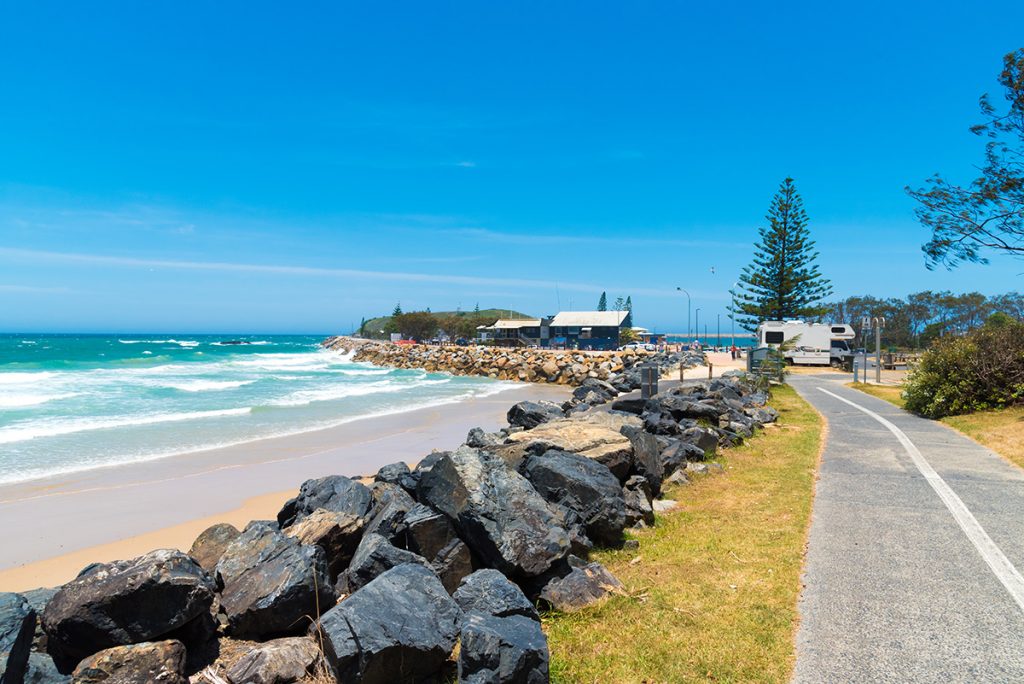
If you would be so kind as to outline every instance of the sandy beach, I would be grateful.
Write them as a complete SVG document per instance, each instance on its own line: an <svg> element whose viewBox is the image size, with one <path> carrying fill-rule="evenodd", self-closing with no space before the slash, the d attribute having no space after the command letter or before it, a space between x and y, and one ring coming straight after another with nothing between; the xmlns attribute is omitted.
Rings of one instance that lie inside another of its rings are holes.
<svg viewBox="0 0 1024 684"><path fill-rule="evenodd" d="M492 430L508 425L504 416L511 404L524 399L564 400L571 390L563 386L525 384L493 396L356 421L338 427L146 462L94 470L0 487L0 526L5 532L5 544L0 560L0 591L18 591L61 584L73 578L86 564L132 557L156 548L188 549L198 533L215 522L228 522L240 527L254 519L273 519L284 500L292 496L305 479L333 474L352 475L372 473L385 464L397 461L414 463L434 449L449 449L461 443L472 426Z"/></svg>

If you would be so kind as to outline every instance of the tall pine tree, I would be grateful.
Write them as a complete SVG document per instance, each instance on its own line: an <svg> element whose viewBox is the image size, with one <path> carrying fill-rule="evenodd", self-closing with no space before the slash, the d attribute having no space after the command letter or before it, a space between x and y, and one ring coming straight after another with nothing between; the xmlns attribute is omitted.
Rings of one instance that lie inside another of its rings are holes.
<svg viewBox="0 0 1024 684"><path fill-rule="evenodd" d="M403 312L401 308L400 303L397 303L392 313L392 317L402 316Z"/></svg>
<svg viewBox="0 0 1024 684"><path fill-rule="evenodd" d="M631 301L631 296L627 296L626 300L625 301L625 310L632 312L633 308L632 299Z"/></svg>
<svg viewBox="0 0 1024 684"><path fill-rule="evenodd" d="M759 229L760 238L752 263L744 267L736 289L729 291L733 299L729 311L743 328L753 331L761 321L821 316L829 309L820 302L832 294L831 283L821 275L816 262L818 255L807 227L808 219L792 178L786 178L773 198L767 217L768 225Z"/></svg>
<svg viewBox="0 0 1024 684"><path fill-rule="evenodd" d="M602 292L597 306L597 311L607 311L607 299L606 292Z"/></svg>

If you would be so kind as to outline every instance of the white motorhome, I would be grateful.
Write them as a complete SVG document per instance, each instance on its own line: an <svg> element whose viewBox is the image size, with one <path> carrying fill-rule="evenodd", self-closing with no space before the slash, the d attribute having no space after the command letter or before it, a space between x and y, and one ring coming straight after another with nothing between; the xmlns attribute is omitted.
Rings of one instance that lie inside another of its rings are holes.
<svg viewBox="0 0 1024 684"><path fill-rule="evenodd" d="M854 354L848 344L856 337L852 327L846 324L808 323L797 320L763 321L757 329L758 347L777 347L793 339L793 347L782 352L789 363L804 365L840 365L844 359Z"/></svg>

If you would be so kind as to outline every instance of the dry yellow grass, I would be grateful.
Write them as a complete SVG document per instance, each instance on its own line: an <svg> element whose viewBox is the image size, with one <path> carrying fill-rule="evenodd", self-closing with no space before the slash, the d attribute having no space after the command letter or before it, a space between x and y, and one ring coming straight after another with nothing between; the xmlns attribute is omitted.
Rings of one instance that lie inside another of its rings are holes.
<svg viewBox="0 0 1024 684"><path fill-rule="evenodd" d="M602 551L593 555L625 583L630 596L616 597L598 607L574 614L544 616L552 655L552 679L557 682L783 682L789 679L793 664L799 583L823 428L820 416L787 386L776 390L773 405L782 412L779 424L741 447L722 453L727 472L666 493L682 503L677 511L661 516L656 527L630 534L641 542L639 551Z"/></svg>
<svg viewBox="0 0 1024 684"><path fill-rule="evenodd" d="M865 383L847 383L846 386L857 389L865 393L887 401L903 409L905 403L902 394L903 389L901 385L881 385Z"/></svg>
<svg viewBox="0 0 1024 684"><path fill-rule="evenodd" d="M944 418L942 422L963 433L1020 467L1024 468L1024 440L1021 436L1024 429L1024 407L1017 406L1005 409L979 412L971 414Z"/></svg>

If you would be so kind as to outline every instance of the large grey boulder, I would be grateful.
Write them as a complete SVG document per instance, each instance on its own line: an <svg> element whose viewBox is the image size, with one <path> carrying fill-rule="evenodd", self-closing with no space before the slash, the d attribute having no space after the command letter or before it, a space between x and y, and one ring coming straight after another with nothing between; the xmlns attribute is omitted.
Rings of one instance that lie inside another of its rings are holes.
<svg viewBox="0 0 1024 684"><path fill-rule="evenodd" d="M0 683L21 682L25 673L36 624L36 613L25 598L18 593L0 593Z"/></svg>
<svg viewBox="0 0 1024 684"><path fill-rule="evenodd" d="M221 556L230 543L242 533L232 525L225 523L218 523L204 530L193 543L188 553L208 572L213 573Z"/></svg>
<svg viewBox="0 0 1024 684"><path fill-rule="evenodd" d="M335 512L319 509L312 514L284 530L285 534L298 540L301 544L318 546L323 549L331 582L335 581L339 574L347 568L362 537L365 521L363 517L344 512Z"/></svg>
<svg viewBox="0 0 1024 684"><path fill-rule="evenodd" d="M570 543L567 531L558 524L558 517L527 480L511 468L499 457L484 451L463 447L438 461L421 479L418 490L419 500L446 514L453 522L460 536L482 560L485 566L493 567L509 575L533 576L541 574L569 553Z"/></svg>
<svg viewBox="0 0 1024 684"><path fill-rule="evenodd" d="M459 538L451 521L443 514L437 512L419 503L405 517L406 526L405 539L407 549L426 559L437 574L445 588L451 593L458 587L463 578L473 571L471 553L468 546Z"/></svg>
<svg viewBox="0 0 1024 684"><path fill-rule="evenodd" d="M661 459L664 471L666 476L670 475L681 468L685 468L687 463L691 461L701 461L705 459L705 451L696 445L684 441L674 440L671 444L662 450L661 455Z"/></svg>
<svg viewBox="0 0 1024 684"><path fill-rule="evenodd" d="M664 464L661 457L661 448L656 437L649 433L639 430L631 431L630 438L634 451L634 461L633 474L645 477L650 485L652 492L655 496L660 493L661 485L665 475Z"/></svg>
<svg viewBox="0 0 1024 684"><path fill-rule="evenodd" d="M286 684L303 680L307 674L313 673L320 659L319 647L313 639L307 636L282 638L259 644L248 651L232 665L225 675L231 684Z"/></svg>
<svg viewBox="0 0 1024 684"><path fill-rule="evenodd" d="M338 587L339 593L352 593L364 586L386 571L404 564L412 563L428 567L428 562L422 557L407 550L396 548L387 538L375 533L369 533L364 536L357 549L348 568L339 580Z"/></svg>
<svg viewBox="0 0 1024 684"><path fill-rule="evenodd" d="M526 684L546 684L549 680L549 654L547 641L539 622L520 615L501 617L472 611L464 616L461 633L458 669L459 682L466 684L491 684L497 682L512 682Z"/></svg>
<svg viewBox="0 0 1024 684"><path fill-rule="evenodd" d="M535 607L525 595L521 589L496 570L490 569L481 569L464 578L452 596L465 613L473 611L492 615L498 617L517 615L539 621L539 616Z"/></svg>
<svg viewBox="0 0 1024 684"><path fill-rule="evenodd" d="M215 592L214 581L193 558L176 550L157 550L134 559L102 564L62 586L47 604L42 620L48 639L48 650L62 670L87 656L111 647L161 639L183 628L196 619L208 619ZM197 638L203 632L197 629L194 634Z"/></svg>
<svg viewBox="0 0 1024 684"><path fill-rule="evenodd" d="M607 546L614 546L620 544L625 523L625 503L622 489L618 480L609 469L599 463L577 454L556 450L549 450L542 454L529 456L523 464L524 474L537 491L548 501L568 508L578 513L583 520L587 536L596 543Z"/></svg>
<svg viewBox="0 0 1024 684"><path fill-rule="evenodd" d="M373 502L369 488L359 482L343 476L329 476L321 478L308 480L301 485L298 496L288 501L277 515L278 524L283 528L301 520L321 508L329 511L350 513L357 516L368 516Z"/></svg>
<svg viewBox="0 0 1024 684"><path fill-rule="evenodd" d="M705 459L713 457L717 449L719 438L718 434L713 430L705 427L695 426L684 430L681 437L682 441L692 444L703 451Z"/></svg>
<svg viewBox="0 0 1024 684"><path fill-rule="evenodd" d="M550 420L563 417L564 413L559 405L546 401L521 401L511 407L507 413L507 420L511 426L523 427L528 430Z"/></svg>
<svg viewBox="0 0 1024 684"><path fill-rule="evenodd" d="M255 522L250 524L236 540L229 545L217 566L217 578L221 588L221 607L227 617L227 630L234 637L257 639L304 631L317 614L332 605L335 599L323 550L319 546L304 545L294 538L285 535L266 522Z"/></svg>
<svg viewBox="0 0 1024 684"><path fill-rule="evenodd" d="M600 564L595 562L582 567L573 568L571 572L563 577L553 579L544 587L539 596L540 600L556 610L567 612L573 612L594 604L614 594L625 594L623 586L609 571Z"/></svg>
<svg viewBox="0 0 1024 684"><path fill-rule="evenodd" d="M186 648L179 640L168 640L154 643L148 642L110 648L97 653L83 660L73 672L73 681L78 684L187 684L185 674Z"/></svg>
<svg viewBox="0 0 1024 684"><path fill-rule="evenodd" d="M311 631L322 635L325 655L339 682L360 682L364 684L388 684L429 680L439 673L455 646L463 613L430 569L414 564L407 564L388 570L326 613Z"/></svg>

